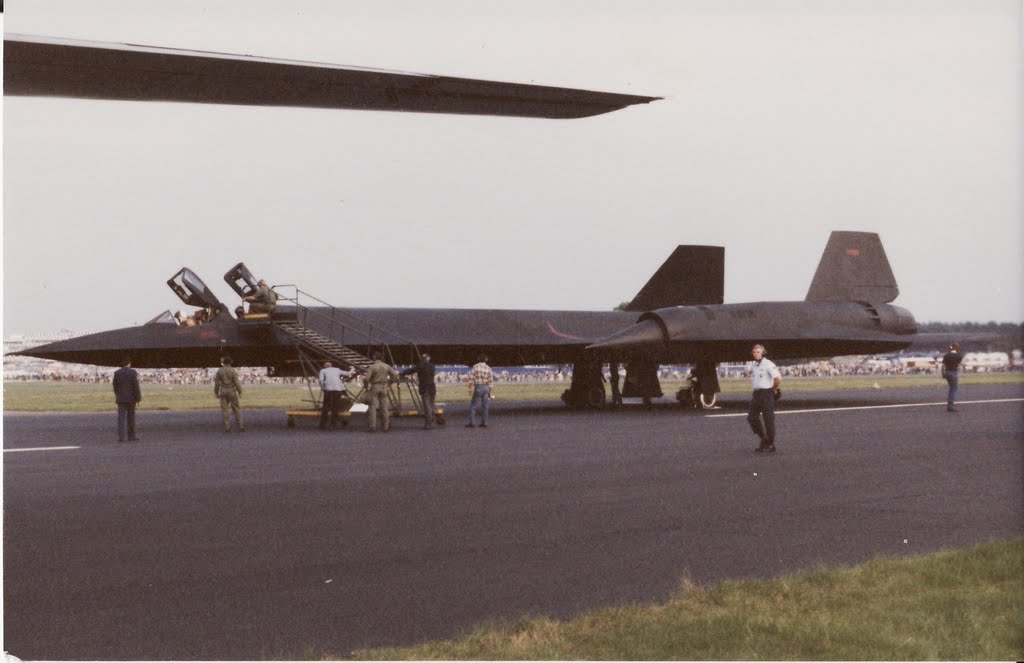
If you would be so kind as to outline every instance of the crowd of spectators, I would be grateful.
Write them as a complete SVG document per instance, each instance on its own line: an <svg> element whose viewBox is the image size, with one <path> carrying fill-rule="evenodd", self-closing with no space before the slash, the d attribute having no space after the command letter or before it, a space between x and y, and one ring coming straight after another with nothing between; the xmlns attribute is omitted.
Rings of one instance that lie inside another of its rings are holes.
<svg viewBox="0 0 1024 663"><path fill-rule="evenodd" d="M841 376L939 374L938 364L923 361L918 364L868 358L854 361L821 361L778 367L785 377L836 377ZM25 370L7 371L5 381L55 381L89 383L109 383L115 369L64 364L55 369L52 364L41 370ZM569 383L572 378L572 365L543 367L499 368L494 370L495 381L501 383ZM176 385L212 385L214 368L177 368L172 369L139 369L140 382L151 384ZM249 384L294 384L304 382L302 377L281 378L268 376L266 368L244 367L238 369L243 382ZM440 366L436 374L436 383L441 384L457 384L464 381L468 373L468 367ZM719 366L720 378L751 378L749 366L745 364L724 364ZM684 380L689 372L689 366L660 366L657 377L662 380ZM980 369L986 372L1003 372L1011 370L1011 366ZM604 377L609 378L608 368L604 367ZM625 377L625 368L621 367L620 376Z"/></svg>
<svg viewBox="0 0 1024 663"><path fill-rule="evenodd" d="M830 360L817 360L778 366L783 376L815 378L849 376L921 375L939 374L941 365L933 356L900 355L896 356L859 356L837 357ZM87 383L109 383L115 368L63 363L22 357L6 357L4 363L5 381L53 381ZM499 383L525 383L529 384L568 383L572 380L572 365L509 367L494 368L494 380ZM138 369L142 383L168 385L212 385L215 368L175 368L171 369ZM962 366L962 372L1005 372L1022 369L1020 349L1011 353L967 353ZM271 377L263 366L238 368L242 381L248 384L295 384L305 382L301 377ZM437 367L436 380L437 384L457 384L465 381L469 366L441 366ZM750 362L718 365L719 378L751 378ZM659 380L680 381L687 378L690 366L667 365L658 367ZM620 377L625 377L626 367L620 365ZM606 380L610 377L607 364L603 373Z"/></svg>

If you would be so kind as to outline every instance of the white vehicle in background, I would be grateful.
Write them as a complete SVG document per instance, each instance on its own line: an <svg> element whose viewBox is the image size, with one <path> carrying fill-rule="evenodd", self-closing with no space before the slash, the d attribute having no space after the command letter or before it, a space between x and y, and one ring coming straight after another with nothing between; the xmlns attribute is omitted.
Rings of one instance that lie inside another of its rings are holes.
<svg viewBox="0 0 1024 663"><path fill-rule="evenodd" d="M897 360L906 373L910 373L933 372L937 370L940 359L932 356L900 356Z"/></svg>
<svg viewBox="0 0 1024 663"><path fill-rule="evenodd" d="M973 352L965 354L962 365L963 370L973 372L984 372L1006 370L1010 368L1010 358L1008 354L1004 352Z"/></svg>

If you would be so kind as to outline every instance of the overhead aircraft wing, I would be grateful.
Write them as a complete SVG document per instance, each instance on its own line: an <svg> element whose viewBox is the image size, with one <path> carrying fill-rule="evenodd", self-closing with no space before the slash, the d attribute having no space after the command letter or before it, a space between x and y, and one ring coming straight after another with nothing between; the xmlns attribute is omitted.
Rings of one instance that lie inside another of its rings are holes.
<svg viewBox="0 0 1024 663"><path fill-rule="evenodd" d="M179 102L511 116L565 119L588 117L659 99L652 97L421 74L198 51L6 34L4 38L4 95L44 96L115 100Z"/></svg>

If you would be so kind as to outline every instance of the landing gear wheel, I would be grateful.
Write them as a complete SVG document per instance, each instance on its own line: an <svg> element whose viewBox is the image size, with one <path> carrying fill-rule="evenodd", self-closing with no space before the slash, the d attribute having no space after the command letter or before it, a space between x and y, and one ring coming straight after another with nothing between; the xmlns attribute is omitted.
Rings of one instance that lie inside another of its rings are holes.
<svg viewBox="0 0 1024 663"><path fill-rule="evenodd" d="M594 408L603 408L605 405L605 394L603 388L595 386L588 390L587 395L587 406Z"/></svg>
<svg viewBox="0 0 1024 663"><path fill-rule="evenodd" d="M699 403L701 409L710 409L714 407L716 400L717 394L712 394L707 398L702 392L699 396Z"/></svg>

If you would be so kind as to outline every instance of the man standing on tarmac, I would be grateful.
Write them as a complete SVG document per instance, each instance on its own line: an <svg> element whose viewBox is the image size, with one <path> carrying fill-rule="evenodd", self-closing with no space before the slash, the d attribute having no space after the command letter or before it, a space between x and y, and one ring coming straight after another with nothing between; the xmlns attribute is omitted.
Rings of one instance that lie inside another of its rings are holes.
<svg viewBox="0 0 1024 663"><path fill-rule="evenodd" d="M471 428L476 427L476 411L478 402L481 407L481 428L487 428L489 401L492 394L493 372L486 362L488 357L480 353L477 358L477 363L471 368L468 385L471 398L469 423L465 426Z"/></svg>
<svg viewBox="0 0 1024 663"><path fill-rule="evenodd" d="M958 389L959 370L963 357L959 352L960 348L958 342L953 342L950 347L950 351L943 356L942 361L942 377L948 382L947 412L956 412L954 404Z"/></svg>
<svg viewBox="0 0 1024 663"><path fill-rule="evenodd" d="M221 359L221 365L216 372L214 380L214 393L220 400L223 419L224 433L232 433L231 422L229 416L229 408L233 412L239 433L245 432L239 400L242 394L242 387L237 371L232 365L232 359L226 356Z"/></svg>
<svg viewBox="0 0 1024 663"><path fill-rule="evenodd" d="M141 392L137 372L131 366L131 359L125 356L123 366L116 371L113 376L113 389L118 409L118 442L130 442L139 441L135 432L135 413L137 404L141 401Z"/></svg>
<svg viewBox="0 0 1024 663"><path fill-rule="evenodd" d="M383 432L388 432L390 425L390 405L388 395L388 382L392 376L397 377L398 373L389 365L382 361L383 354L377 350L373 354L374 363L367 369L363 384L369 393L368 432L376 433L376 417L378 408L381 415Z"/></svg>
<svg viewBox="0 0 1024 663"><path fill-rule="evenodd" d="M425 421L424 429L433 429L435 424L435 402L436 396L435 367L430 358L429 354L424 353L416 365L402 372L402 377L415 373L417 377L418 388L421 398Z"/></svg>
<svg viewBox="0 0 1024 663"><path fill-rule="evenodd" d="M328 411L331 415L330 422L330 429L336 429L342 394L345 390L344 379L356 375L354 370L345 371L332 365L331 361L325 361L322 369L319 373L319 380L323 395L323 401L319 426L319 430L325 430L327 426Z"/></svg>
<svg viewBox="0 0 1024 663"><path fill-rule="evenodd" d="M773 362L765 358L765 349L762 344L753 345L752 352L754 363L752 370L752 381L753 393L747 419L752 430L761 440L760 445L754 450L758 452L775 452L775 419L774 415L775 401L781 385L781 373ZM764 421L763 428L761 420L762 414Z"/></svg>

